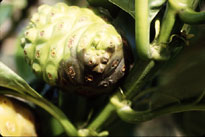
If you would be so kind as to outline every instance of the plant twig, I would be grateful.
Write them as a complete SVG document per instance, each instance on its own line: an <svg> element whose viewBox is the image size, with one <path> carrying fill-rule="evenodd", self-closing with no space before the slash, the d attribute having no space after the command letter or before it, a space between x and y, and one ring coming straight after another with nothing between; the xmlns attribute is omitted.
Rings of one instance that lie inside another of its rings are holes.
<svg viewBox="0 0 205 137"><path fill-rule="evenodd" d="M113 115L114 113L115 115L115 107L109 102L99 114L89 125L88 128L94 130L98 131L102 129L102 126L105 126L108 121Z"/></svg>
<svg viewBox="0 0 205 137"><path fill-rule="evenodd" d="M149 38L150 30L149 16L148 11L149 13L149 4L148 0L135 0L135 36L137 51L140 57L141 57L145 59L150 59L151 57L150 42L149 44L150 36Z"/></svg>

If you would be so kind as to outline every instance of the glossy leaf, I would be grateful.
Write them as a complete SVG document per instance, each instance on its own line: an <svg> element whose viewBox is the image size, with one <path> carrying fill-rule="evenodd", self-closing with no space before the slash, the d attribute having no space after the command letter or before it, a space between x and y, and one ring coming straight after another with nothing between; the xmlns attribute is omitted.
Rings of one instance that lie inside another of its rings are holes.
<svg viewBox="0 0 205 137"><path fill-rule="evenodd" d="M97 6L98 11L102 12L100 11L104 8L108 10L110 15L111 15L115 18L117 16L120 9L121 8L119 8L111 3L107 0L87 0L90 6L92 6L96 8ZM106 16L106 18L108 17L110 16Z"/></svg>
<svg viewBox="0 0 205 137"><path fill-rule="evenodd" d="M108 0L112 3L116 5L128 13L134 18L135 18L135 0ZM150 7L149 16L149 20L151 21L157 14L161 8L162 6L166 1L167 0L149 0L149 9Z"/></svg>
<svg viewBox="0 0 205 137"><path fill-rule="evenodd" d="M135 16L135 11L134 4L134 0L109 0L109 1L119 7L123 10L130 14L134 19Z"/></svg>
<svg viewBox="0 0 205 137"><path fill-rule="evenodd" d="M0 64L0 86L3 87L14 90L21 94L27 94L31 95L35 97L41 97L38 93L29 86L26 81L19 76L4 64L1 61Z"/></svg>
<svg viewBox="0 0 205 137"><path fill-rule="evenodd" d="M149 19L150 21L153 20L153 19L157 14L163 5L167 0L149 0L149 5L150 9L149 14Z"/></svg>
<svg viewBox="0 0 205 137"><path fill-rule="evenodd" d="M90 5L97 6L108 7L112 6L111 2L110 4L108 0L87 0Z"/></svg>

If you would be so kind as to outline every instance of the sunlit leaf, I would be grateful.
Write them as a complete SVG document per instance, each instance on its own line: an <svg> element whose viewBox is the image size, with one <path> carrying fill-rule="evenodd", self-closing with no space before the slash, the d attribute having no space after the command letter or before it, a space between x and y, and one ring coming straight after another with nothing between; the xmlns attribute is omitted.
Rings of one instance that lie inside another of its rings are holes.
<svg viewBox="0 0 205 137"><path fill-rule="evenodd" d="M41 97L38 93L29 86L25 80L24 80L9 68L4 64L1 61L0 63L0 87L3 87L14 90L22 94L27 94L31 95L35 97Z"/></svg>
<svg viewBox="0 0 205 137"><path fill-rule="evenodd" d="M134 18L135 16L135 6L134 8L135 3L134 5L134 0L109 0L109 1L122 9L128 13Z"/></svg>
<svg viewBox="0 0 205 137"><path fill-rule="evenodd" d="M135 18L135 0L108 0L112 3L116 5L128 13L134 18ZM149 15L149 20L151 21L157 14L158 13L162 6L166 1L167 0L149 0L149 10L150 8Z"/></svg>
<svg viewBox="0 0 205 137"><path fill-rule="evenodd" d="M150 9L149 14L149 20L152 21L153 19L157 14L160 10L163 5L167 0L149 0L149 5Z"/></svg>

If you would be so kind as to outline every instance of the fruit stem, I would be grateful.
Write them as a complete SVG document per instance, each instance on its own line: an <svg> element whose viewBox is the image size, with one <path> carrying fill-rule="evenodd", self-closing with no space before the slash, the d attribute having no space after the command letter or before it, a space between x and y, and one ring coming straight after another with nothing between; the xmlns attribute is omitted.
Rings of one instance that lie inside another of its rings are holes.
<svg viewBox="0 0 205 137"><path fill-rule="evenodd" d="M148 118L151 119L155 117L158 117L162 115L169 114L184 112L189 111L205 111L205 104L193 105L189 105L189 104L187 105L176 105L164 108L165 109L156 110L152 112L151 111L152 115Z"/></svg>
<svg viewBox="0 0 205 137"><path fill-rule="evenodd" d="M202 12L197 12L190 8L187 9L179 12L179 16L181 20L185 23L190 24L200 24L205 23L205 12L201 11Z"/></svg>
<svg viewBox="0 0 205 137"><path fill-rule="evenodd" d="M162 22L162 24L161 28L157 42L157 43L161 43L165 45L166 46L169 40L169 38L171 34L173 27L175 23L176 17L175 19L176 12L169 4L168 2L167 6Z"/></svg>
<svg viewBox="0 0 205 137"><path fill-rule="evenodd" d="M99 131L103 128L101 127L106 125L107 122L108 124L108 119L109 121L111 117L115 116L114 117L117 115L114 116L114 113L115 115L115 108L110 101L99 114L92 122L92 123L89 124L88 128L92 130L94 130Z"/></svg>
<svg viewBox="0 0 205 137"><path fill-rule="evenodd" d="M136 123L145 121L150 120L154 118L158 117L162 115L165 115L170 114L183 112L190 111L205 111L205 104L194 105L190 104L180 105L176 104L178 105L174 105L167 107L161 108L153 111L147 110L149 111L137 111L133 110L130 106L125 106L120 109L118 109L118 113L121 118L122 119L130 123Z"/></svg>
<svg viewBox="0 0 205 137"><path fill-rule="evenodd" d="M150 39L149 35L150 33L150 29L149 16L148 11L149 13L149 5L148 0L135 0L135 38L137 51L140 57L144 58L145 59L149 59L151 58L150 41L149 43Z"/></svg>
<svg viewBox="0 0 205 137"><path fill-rule="evenodd" d="M152 60L148 62L143 62L142 64L140 63L141 66L139 67L139 65L135 65L135 67L134 67L132 72L130 72L129 76L127 78L125 83L122 88L123 89L124 89L126 97L126 98L131 99L135 96L138 91L144 84L149 78L148 77L152 75L153 74L151 74L154 68L156 63L154 63L156 62ZM137 66L138 68L136 68ZM143 68L140 68L141 67Z"/></svg>
<svg viewBox="0 0 205 137"><path fill-rule="evenodd" d="M162 24L159 36L157 40L157 43L164 45L166 47L170 37L172 31L176 20L176 15L179 14L180 18L186 23L191 24L198 23L202 23L205 19L205 13L201 12L196 12L193 10L191 9L195 9L197 5L199 2L199 0L169 0L167 4L166 10L162 21Z"/></svg>

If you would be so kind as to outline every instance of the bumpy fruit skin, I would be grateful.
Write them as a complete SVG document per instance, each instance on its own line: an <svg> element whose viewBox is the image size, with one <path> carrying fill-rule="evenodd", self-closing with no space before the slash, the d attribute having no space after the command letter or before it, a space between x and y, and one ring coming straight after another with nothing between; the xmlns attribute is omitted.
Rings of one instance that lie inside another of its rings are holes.
<svg viewBox="0 0 205 137"><path fill-rule="evenodd" d="M3 96L0 96L0 135L5 136L37 136L35 129L34 120L34 118L31 112L27 109L15 103L7 97Z"/></svg>
<svg viewBox="0 0 205 137"><path fill-rule="evenodd" d="M76 91L87 95L110 91L118 81L120 79L124 76L126 69L122 38L113 26L99 17L91 10L87 8L80 8L76 6L68 6L62 3L59 3L53 6L43 5L38 8L38 12L33 15L25 31L24 36L21 40L27 62L30 64L34 72L42 77L48 83L52 85L57 85L68 89L69 90Z"/></svg>

